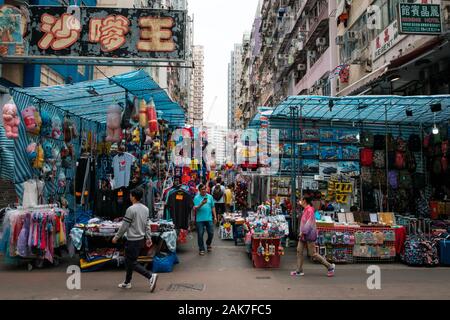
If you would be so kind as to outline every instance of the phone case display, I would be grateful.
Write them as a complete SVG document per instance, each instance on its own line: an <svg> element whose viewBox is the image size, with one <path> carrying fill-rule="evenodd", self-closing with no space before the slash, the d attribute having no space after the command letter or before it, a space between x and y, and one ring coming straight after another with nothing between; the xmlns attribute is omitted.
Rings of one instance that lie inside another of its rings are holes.
<svg viewBox="0 0 450 320"><path fill-rule="evenodd" d="M291 140L292 138L292 130L290 129L281 129L279 130L280 140Z"/></svg>
<svg viewBox="0 0 450 320"><path fill-rule="evenodd" d="M395 245L395 232L392 228L336 227L332 228L328 227L318 227L318 234L317 243L321 252L326 252L325 256L330 262L339 263L345 263L379 261L394 261L396 256Z"/></svg>
<svg viewBox="0 0 450 320"><path fill-rule="evenodd" d="M302 140L305 141L319 141L320 139L320 130L315 128L310 128L308 129L303 129L302 132Z"/></svg>
<svg viewBox="0 0 450 320"><path fill-rule="evenodd" d="M290 187L291 185L290 178L277 177L275 178L271 178L270 181L270 195L289 196L290 196Z"/></svg>
<svg viewBox="0 0 450 320"><path fill-rule="evenodd" d="M339 130L337 135L338 137L338 142L341 143L359 143L360 139L359 141L360 134L358 130L350 130L341 129L343 130Z"/></svg>
<svg viewBox="0 0 450 320"><path fill-rule="evenodd" d="M359 160L360 153L360 149L358 147L349 145L347 146L342 146L342 159L347 160Z"/></svg>
<svg viewBox="0 0 450 320"><path fill-rule="evenodd" d="M303 159L302 162L301 167L302 165L302 173L308 174L309 173L315 174L319 173L319 161L317 160L307 159Z"/></svg>
<svg viewBox="0 0 450 320"><path fill-rule="evenodd" d="M301 156L302 158L309 157L314 157L314 158L319 156L319 144L317 143L306 143L305 145L301 145Z"/></svg>
<svg viewBox="0 0 450 320"><path fill-rule="evenodd" d="M346 174L352 176L358 176L360 173L360 163L357 161L346 161L344 162L339 162L338 165L338 172L341 174Z"/></svg>
<svg viewBox="0 0 450 320"><path fill-rule="evenodd" d="M293 148L291 143L284 143L283 146L283 155L286 157L291 157L292 155L292 150ZM293 145L295 146L294 151L294 155L296 158L299 154L299 149L298 145Z"/></svg>
<svg viewBox="0 0 450 320"><path fill-rule="evenodd" d="M320 146L320 160L341 160L342 158L342 150L341 146Z"/></svg>
<svg viewBox="0 0 450 320"><path fill-rule="evenodd" d="M292 168L292 163L291 159L282 159L280 163L281 169L281 171L288 171L292 170L293 166Z"/></svg>
<svg viewBox="0 0 450 320"><path fill-rule="evenodd" d="M328 129L320 129L320 142L327 142L334 143L338 142L338 137L337 130L333 129Z"/></svg>
<svg viewBox="0 0 450 320"><path fill-rule="evenodd" d="M319 169L319 174L323 176L329 176L333 174L337 174L338 172L338 163L336 162L320 162Z"/></svg>

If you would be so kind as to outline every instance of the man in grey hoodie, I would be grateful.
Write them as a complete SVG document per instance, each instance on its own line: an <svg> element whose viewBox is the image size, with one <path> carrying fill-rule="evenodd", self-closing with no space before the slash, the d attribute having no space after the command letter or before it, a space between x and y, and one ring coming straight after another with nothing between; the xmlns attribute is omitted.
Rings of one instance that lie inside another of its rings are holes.
<svg viewBox="0 0 450 320"><path fill-rule="evenodd" d="M149 209L140 202L143 196L143 191L140 187L131 191L130 198L132 205L127 210L121 227L115 236L112 241L114 245L126 234L125 252L126 264L126 279L124 283L119 284L119 288L131 289L131 282L133 270L134 270L145 277L149 280L150 291L153 292L155 288L158 275L155 273L153 274L137 262L140 253L145 244L145 237L147 240L147 246L151 246L151 238L150 231L148 227Z"/></svg>

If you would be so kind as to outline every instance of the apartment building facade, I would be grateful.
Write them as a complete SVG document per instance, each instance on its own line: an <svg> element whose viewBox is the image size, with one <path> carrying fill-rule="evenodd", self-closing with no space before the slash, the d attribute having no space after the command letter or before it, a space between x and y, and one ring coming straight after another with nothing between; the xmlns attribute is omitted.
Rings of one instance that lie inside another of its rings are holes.
<svg viewBox="0 0 450 320"><path fill-rule="evenodd" d="M204 47L195 45L193 48L193 60L194 66L193 71L191 76L190 89L190 100L188 112L188 119L187 123L192 126L200 128L203 124L203 117L204 95Z"/></svg>
<svg viewBox="0 0 450 320"><path fill-rule="evenodd" d="M228 66L228 114L228 129L236 129L236 119L235 115L238 108L239 100L240 87L241 87L240 81L242 69L242 44L235 44L234 49L231 53L231 58L230 62Z"/></svg>

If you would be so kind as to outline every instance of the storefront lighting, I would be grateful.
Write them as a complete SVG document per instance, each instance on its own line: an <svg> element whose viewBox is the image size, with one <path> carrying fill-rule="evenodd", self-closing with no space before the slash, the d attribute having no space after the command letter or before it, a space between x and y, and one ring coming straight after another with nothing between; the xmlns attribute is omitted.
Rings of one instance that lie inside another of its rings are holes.
<svg viewBox="0 0 450 320"><path fill-rule="evenodd" d="M432 130L432 132L434 135L438 135L439 134L439 130L436 125L435 123Z"/></svg>

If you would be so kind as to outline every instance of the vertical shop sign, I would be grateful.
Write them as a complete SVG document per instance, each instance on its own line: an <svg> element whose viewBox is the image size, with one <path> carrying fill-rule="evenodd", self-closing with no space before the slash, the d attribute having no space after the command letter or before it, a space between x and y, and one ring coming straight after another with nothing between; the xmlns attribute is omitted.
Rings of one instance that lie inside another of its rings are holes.
<svg viewBox="0 0 450 320"><path fill-rule="evenodd" d="M375 61L391 49L405 37L404 35L400 35L398 31L398 24L396 20L385 29L373 40L371 44L372 60Z"/></svg>
<svg viewBox="0 0 450 320"><path fill-rule="evenodd" d="M134 9L114 8L82 7L77 15L68 12L66 7L40 6L29 6L30 19L29 26L30 34L27 39L30 45L30 56L62 56L87 57L136 58L174 60L185 60L185 40L186 12L174 10Z"/></svg>

